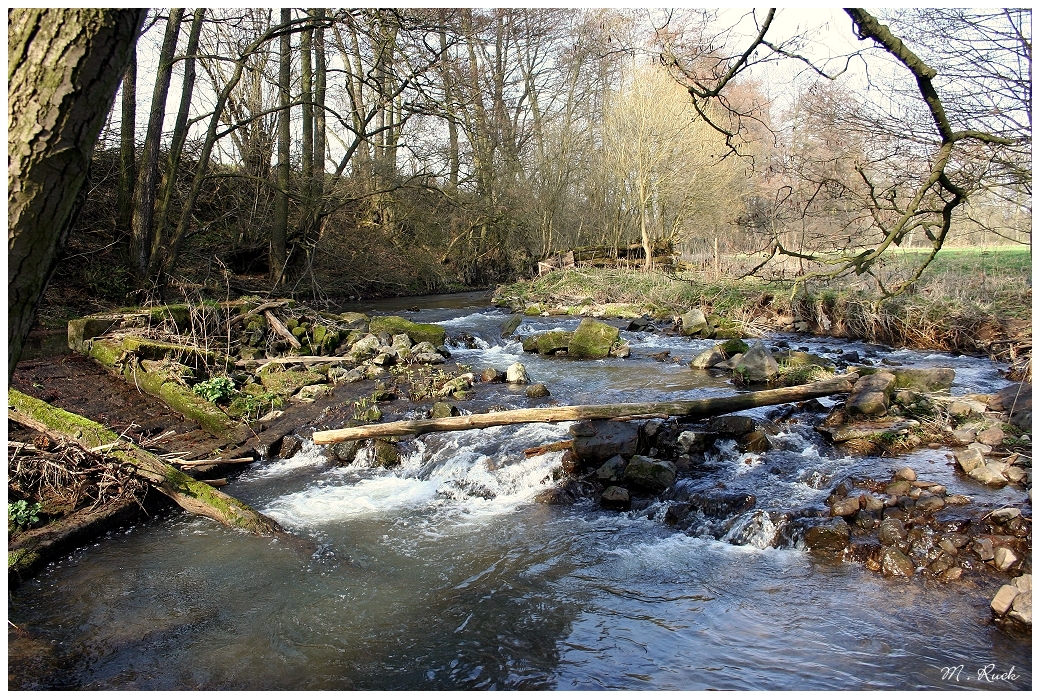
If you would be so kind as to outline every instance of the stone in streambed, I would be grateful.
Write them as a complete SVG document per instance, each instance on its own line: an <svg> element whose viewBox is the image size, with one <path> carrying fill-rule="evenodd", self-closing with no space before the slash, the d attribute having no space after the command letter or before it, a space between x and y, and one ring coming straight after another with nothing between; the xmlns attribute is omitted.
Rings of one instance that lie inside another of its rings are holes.
<svg viewBox="0 0 1040 699"><path fill-rule="evenodd" d="M607 420L580 421L570 427L570 433L574 435L572 451L580 461L598 463L602 463L616 454L629 458L637 453L639 446L639 426L630 422L618 422Z"/></svg>
<svg viewBox="0 0 1040 699"><path fill-rule="evenodd" d="M890 397L895 385L895 377L889 372L879 372L864 377L857 380L849 396L847 403L847 411L851 414L856 414L872 416L880 416L886 413L890 403Z"/></svg>
<svg viewBox="0 0 1040 699"><path fill-rule="evenodd" d="M570 357L581 359L601 359L609 356L612 347L619 337L619 330L614 326L585 317L573 334L567 347L567 352Z"/></svg>
<svg viewBox="0 0 1040 699"><path fill-rule="evenodd" d="M525 352L537 352L542 355L547 356L553 355L562 350L567 350L573 337L574 333L567 331L551 331L523 339L522 345Z"/></svg>
<svg viewBox="0 0 1040 699"><path fill-rule="evenodd" d="M699 309L692 309L680 317L682 335L687 336L691 336L701 334L705 334L709 327L707 319L704 313Z"/></svg>
<svg viewBox="0 0 1040 699"><path fill-rule="evenodd" d="M370 319L369 331L374 334L385 332L392 336L403 333L408 335L410 339L417 343L428 342L435 347L443 345L446 337L446 330L441 326L435 324L415 323L399 316L381 316Z"/></svg>
<svg viewBox="0 0 1040 699"><path fill-rule="evenodd" d="M806 547L810 550L819 551L840 552L846 549L850 544L851 530L843 518L833 517L825 522L812 526L806 531L805 538Z"/></svg>
<svg viewBox="0 0 1040 699"><path fill-rule="evenodd" d="M625 510L629 508L631 503L631 498L628 490L619 486L610 486L605 490L601 496L601 506L606 509L621 510Z"/></svg>
<svg viewBox="0 0 1040 699"><path fill-rule="evenodd" d="M676 475L676 468L673 462L655 459L638 455L632 457L624 471L624 482L632 488L652 493L662 492L674 483Z"/></svg>
<svg viewBox="0 0 1040 699"><path fill-rule="evenodd" d="M747 383L761 383L773 380L779 374L779 368L776 361L761 342L756 342L741 358L733 368L735 378L739 377L740 381Z"/></svg>
<svg viewBox="0 0 1040 699"><path fill-rule="evenodd" d="M909 577L913 575L915 571L915 566L912 560L905 554L897 548L893 546L886 546L882 548L881 559L881 571L884 576L892 576Z"/></svg>
<svg viewBox="0 0 1040 699"><path fill-rule="evenodd" d="M519 362L515 362L506 369L505 382L513 384L527 384L531 381L523 364Z"/></svg>
<svg viewBox="0 0 1040 699"><path fill-rule="evenodd" d="M527 387L526 392L527 397L531 399L543 398L551 395L549 389L543 384L539 383L537 384L533 384Z"/></svg>

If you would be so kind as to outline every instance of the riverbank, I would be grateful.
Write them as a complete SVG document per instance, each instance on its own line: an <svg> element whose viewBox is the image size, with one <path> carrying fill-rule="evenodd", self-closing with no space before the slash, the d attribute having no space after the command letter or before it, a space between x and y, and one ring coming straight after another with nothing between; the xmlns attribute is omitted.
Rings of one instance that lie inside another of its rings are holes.
<svg viewBox="0 0 1040 699"><path fill-rule="evenodd" d="M1012 364L1012 375L1019 380L1031 378L1031 272L1028 255L1009 255L989 275L973 267L970 256L951 254L924 276L913 293L889 299L844 287L814 287L791 296L791 287L752 279L707 281L703 278L637 270L586 268L553 271L544 276L499 287L493 296L495 303L529 315L583 315L626 318L643 316L667 324L693 308L736 326L745 336L756 336L768 331L792 331L910 348L976 354Z"/></svg>

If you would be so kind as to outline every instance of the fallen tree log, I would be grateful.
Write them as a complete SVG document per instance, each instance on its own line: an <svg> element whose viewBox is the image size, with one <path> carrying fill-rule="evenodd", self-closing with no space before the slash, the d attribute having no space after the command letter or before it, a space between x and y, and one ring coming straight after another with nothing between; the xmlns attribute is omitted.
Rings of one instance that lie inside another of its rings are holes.
<svg viewBox="0 0 1040 699"><path fill-rule="evenodd" d="M184 473L155 455L121 438L114 432L86 418L50 405L10 388L8 418L56 439L71 440L90 451L104 445L106 457L118 460L133 467L137 475L144 479L187 511L211 518L226 525L243 529L259 535L292 537L273 520L257 512L247 505Z"/></svg>
<svg viewBox="0 0 1040 699"><path fill-rule="evenodd" d="M843 376L799 386L751 392L722 397L680 401L568 406L511 410L492 413L420 420L410 420L315 432L312 437L315 444L329 444L341 441L422 434L432 432L465 430L515 424L613 418L631 419L651 415L683 416L689 418L703 418L752 408L798 401L850 392L851 384Z"/></svg>

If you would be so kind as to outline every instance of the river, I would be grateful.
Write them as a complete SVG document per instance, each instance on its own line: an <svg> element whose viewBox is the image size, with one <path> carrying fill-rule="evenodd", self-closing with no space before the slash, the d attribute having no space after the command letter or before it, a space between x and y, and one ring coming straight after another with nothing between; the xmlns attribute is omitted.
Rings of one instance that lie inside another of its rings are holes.
<svg viewBox="0 0 1040 699"><path fill-rule="evenodd" d="M309 560L276 541L251 537L184 513L117 532L57 563L9 595L9 618L30 633L9 632L10 689L435 690L439 689L698 690L1030 689L1031 639L991 624L988 602L997 587L968 578L945 586L919 575L909 580L888 580L856 563L836 563L784 545L775 538L768 513L822 503L832 483L848 474L886 476L904 465L980 502L1031 507L1022 488L990 489L956 475L941 451L923 450L899 459L853 458L836 453L806 426L785 423L770 453L742 455L730 441L714 451L711 478L758 497L755 510L702 536L689 536L664 525L662 508L626 513L606 512L590 501L564 506L536 502L561 454L523 459L523 448L567 438L567 425L523 425L425 436L408 442L400 469L375 469L365 451L349 466L333 461L311 443L289 460L262 462L225 489L322 546ZM500 340L498 328L507 317L480 296L386 302L379 311L423 307L401 315L473 335L473 349L452 348L454 359L480 369L519 361L564 404L706 397L734 391L727 381L647 356L667 350L688 360L712 342L625 331L633 357L587 362L524 355L518 342ZM843 348L918 366L953 366L958 373L952 393L991 392L1007 384L995 363L971 357L881 349L827 338L773 337L819 353ZM518 332L574 328L577 318L528 318ZM527 405L521 391L496 399L504 407Z"/></svg>

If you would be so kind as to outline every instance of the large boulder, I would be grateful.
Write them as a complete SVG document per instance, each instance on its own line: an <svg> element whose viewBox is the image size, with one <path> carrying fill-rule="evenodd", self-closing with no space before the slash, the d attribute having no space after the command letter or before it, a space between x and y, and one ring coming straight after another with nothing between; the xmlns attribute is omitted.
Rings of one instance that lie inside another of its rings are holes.
<svg viewBox="0 0 1040 699"><path fill-rule="evenodd" d="M1023 431L1031 432L1031 383L1022 383L1009 386L996 393L988 402L991 409L1010 413L1010 422Z"/></svg>
<svg viewBox="0 0 1040 699"><path fill-rule="evenodd" d="M565 331L550 331L524 339L522 344L525 352L537 352L542 355L552 355L561 350L567 351L574 334L573 332Z"/></svg>
<svg viewBox="0 0 1040 699"><path fill-rule="evenodd" d="M631 422L618 422L605 420L582 421L571 426L570 431L573 436L573 452L578 460L601 464L615 455L620 455L626 458L634 456L639 449L639 426Z"/></svg>
<svg viewBox="0 0 1040 699"><path fill-rule="evenodd" d="M780 372L776 361L761 342L756 342L741 358L733 368L733 374L745 383L761 383L773 380Z"/></svg>
<svg viewBox="0 0 1040 699"><path fill-rule="evenodd" d="M385 332L392 336L403 333L408 335L414 343L428 342L436 347L444 344L446 332L443 327L435 324L415 323L399 316L381 316L370 319L369 331L374 334Z"/></svg>
<svg viewBox="0 0 1040 699"><path fill-rule="evenodd" d="M860 378L854 385L847 402L847 409L850 414L856 414L872 416L878 416L886 414L890 403L890 398L896 383L895 376L888 372L879 372Z"/></svg>
<svg viewBox="0 0 1040 699"><path fill-rule="evenodd" d="M568 355L575 358L586 359L600 359L608 356L613 345L619 339L619 330L614 326L585 317L581 322L572 337L568 346Z"/></svg>
<svg viewBox="0 0 1040 699"><path fill-rule="evenodd" d="M693 309L680 316L681 326L681 332L684 336L705 335L709 330L710 326L704 313L699 309Z"/></svg>
<svg viewBox="0 0 1040 699"><path fill-rule="evenodd" d="M652 493L659 493L670 487L674 483L676 475L676 465L671 462L637 455L632 457L625 469L623 477L625 484L635 489Z"/></svg>
<svg viewBox="0 0 1040 699"><path fill-rule="evenodd" d="M950 389L955 377L955 370L951 368L910 369L898 368L890 371L896 378L896 388L903 389L911 389L926 392Z"/></svg>

